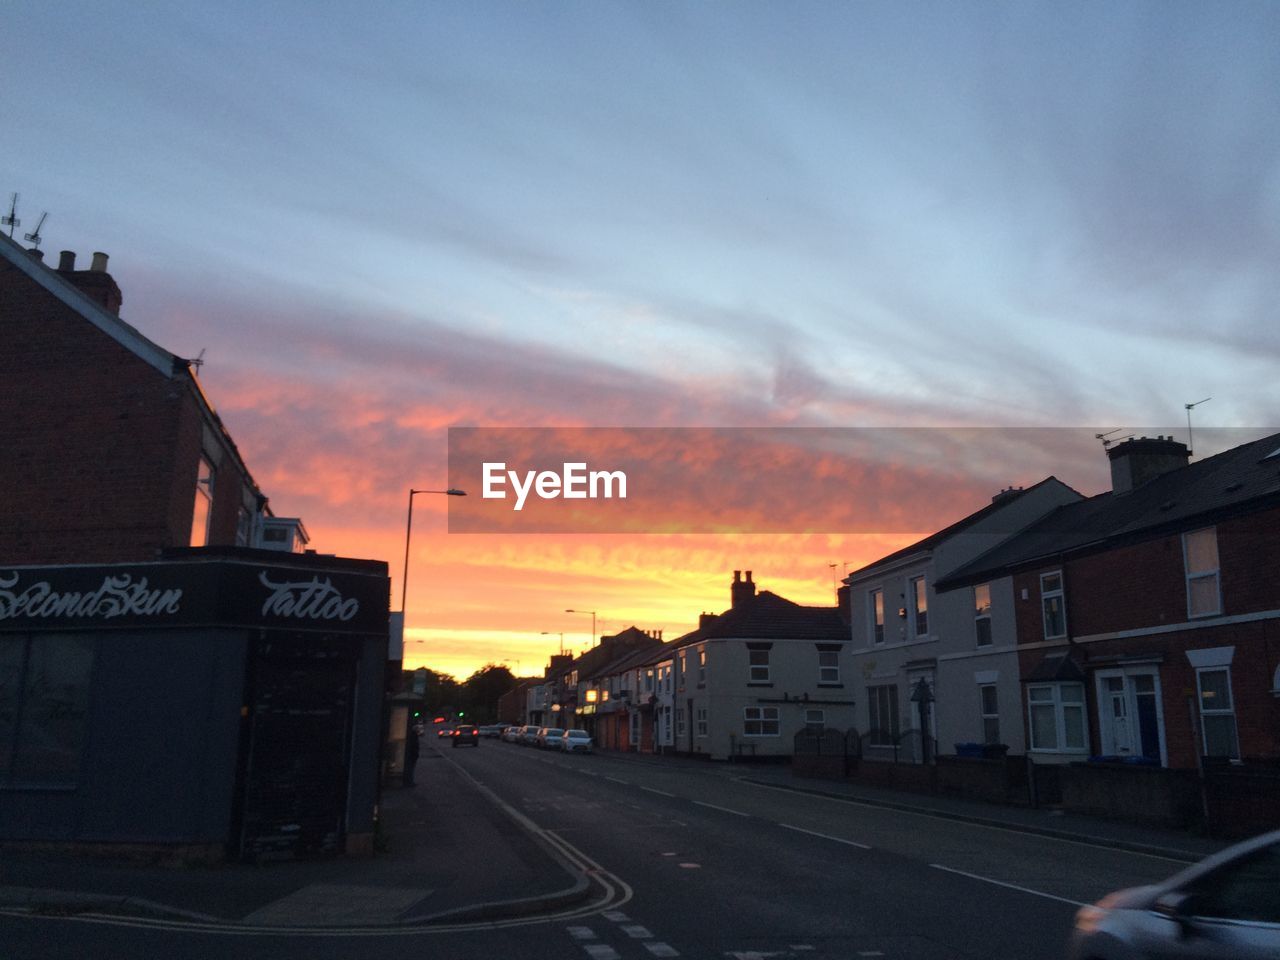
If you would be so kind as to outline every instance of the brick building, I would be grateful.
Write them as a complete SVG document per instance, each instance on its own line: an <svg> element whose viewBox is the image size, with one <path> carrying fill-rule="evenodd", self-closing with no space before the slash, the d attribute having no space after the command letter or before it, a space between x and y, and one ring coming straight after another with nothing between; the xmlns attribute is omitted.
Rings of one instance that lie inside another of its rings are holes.
<svg viewBox="0 0 1280 960"><path fill-rule="evenodd" d="M938 589L971 589L999 577L1010 575L1030 757L1042 763L1112 757L1172 768L1197 768L1201 757L1222 761L1280 762L1280 434L1190 464L1186 446L1169 438L1140 438L1110 448L1113 490L1057 510L1016 537L948 577Z"/></svg>
<svg viewBox="0 0 1280 960"><path fill-rule="evenodd" d="M191 363L157 346L119 316L123 295L106 268L107 256L95 252L89 270L75 270L75 255L64 251L56 270L5 237L0 237L0 381L0 422L6 454L0 460L0 561L30 563L152 560L160 549L193 545L255 545L268 509L236 446L193 375Z"/></svg>
<svg viewBox="0 0 1280 960"><path fill-rule="evenodd" d="M307 533L297 518L276 518L192 372L192 364L156 345L118 315L124 297L98 253L87 270L77 270L70 252L52 269L37 255L0 236L0 596L0 842L159 850L181 857L259 859L372 850L389 603L387 564L302 553Z"/></svg>

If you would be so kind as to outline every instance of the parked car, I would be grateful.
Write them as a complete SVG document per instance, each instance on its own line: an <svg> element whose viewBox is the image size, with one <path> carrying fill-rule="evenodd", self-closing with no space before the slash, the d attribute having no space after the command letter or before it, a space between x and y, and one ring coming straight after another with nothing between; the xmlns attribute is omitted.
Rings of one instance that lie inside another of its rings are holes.
<svg viewBox="0 0 1280 960"><path fill-rule="evenodd" d="M592 752L593 739L586 730L576 729L570 729L565 732L561 742L561 749L567 753L579 752L586 753Z"/></svg>
<svg viewBox="0 0 1280 960"><path fill-rule="evenodd" d="M1068 953L1071 960L1160 960L1164 958L1197 958L1201 960L1274 960L1280 956L1280 831L1273 831L1223 850L1162 883L1118 891L1078 911Z"/></svg>
<svg viewBox="0 0 1280 960"><path fill-rule="evenodd" d="M564 729L556 727L543 727L537 735L537 745L544 749L559 749L564 733Z"/></svg>
<svg viewBox="0 0 1280 960"><path fill-rule="evenodd" d="M531 746L538 744L538 735L541 729L546 729L533 725L528 725L522 728L519 742L523 745Z"/></svg>
<svg viewBox="0 0 1280 960"><path fill-rule="evenodd" d="M479 727L480 735L486 738L498 738L506 727L506 724L492 724L488 725L483 725Z"/></svg>
<svg viewBox="0 0 1280 960"><path fill-rule="evenodd" d="M455 748L462 745L467 744L478 747L480 737L479 728L473 724L460 724L454 730L452 736L452 746Z"/></svg>
<svg viewBox="0 0 1280 960"><path fill-rule="evenodd" d="M524 727L517 725L507 726L500 737L504 742L515 743L519 742L519 737Z"/></svg>

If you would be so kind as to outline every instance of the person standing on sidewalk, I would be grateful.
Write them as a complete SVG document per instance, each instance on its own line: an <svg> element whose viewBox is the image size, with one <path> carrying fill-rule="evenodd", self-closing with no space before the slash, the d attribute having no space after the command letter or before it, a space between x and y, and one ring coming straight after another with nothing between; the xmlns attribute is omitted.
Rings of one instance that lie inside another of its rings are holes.
<svg viewBox="0 0 1280 960"><path fill-rule="evenodd" d="M420 747L419 737L416 726L410 724L407 728L404 752L403 777L402 781L404 786L410 787L415 785L415 768L419 757Z"/></svg>

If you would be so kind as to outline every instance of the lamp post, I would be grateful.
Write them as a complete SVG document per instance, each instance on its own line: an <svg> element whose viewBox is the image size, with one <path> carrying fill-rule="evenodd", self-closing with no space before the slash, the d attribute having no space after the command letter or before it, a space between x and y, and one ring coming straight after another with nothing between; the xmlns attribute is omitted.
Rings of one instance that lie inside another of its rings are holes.
<svg viewBox="0 0 1280 960"><path fill-rule="evenodd" d="M541 635L557 635L559 638L559 650L560 654L564 654L564 649L563 632L541 631Z"/></svg>
<svg viewBox="0 0 1280 960"><path fill-rule="evenodd" d="M453 487L446 490L409 489L409 494L406 530L406 543L402 582L402 596L401 613L403 618L406 607L408 575L409 569L411 529L412 527L413 497L418 494L425 493L440 494L450 496L466 496L465 491Z"/></svg>
<svg viewBox="0 0 1280 960"><path fill-rule="evenodd" d="M579 614L590 614L592 617L592 645L594 648L596 641L596 611L590 611L570 609L566 609L565 612Z"/></svg>

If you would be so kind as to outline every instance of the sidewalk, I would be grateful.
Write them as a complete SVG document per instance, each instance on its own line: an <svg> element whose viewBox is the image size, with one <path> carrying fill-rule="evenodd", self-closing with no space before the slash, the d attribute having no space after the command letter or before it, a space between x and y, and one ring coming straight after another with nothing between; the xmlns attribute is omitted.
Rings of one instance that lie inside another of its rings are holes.
<svg viewBox="0 0 1280 960"><path fill-rule="evenodd" d="M0 907L63 913L114 913L184 922L227 923L259 927L383 927L523 915L581 901L589 894L587 879L478 790L432 746L424 745L414 788L385 787L380 811L387 850L371 859L336 858L318 861L167 867L13 850L0 852Z"/></svg>

